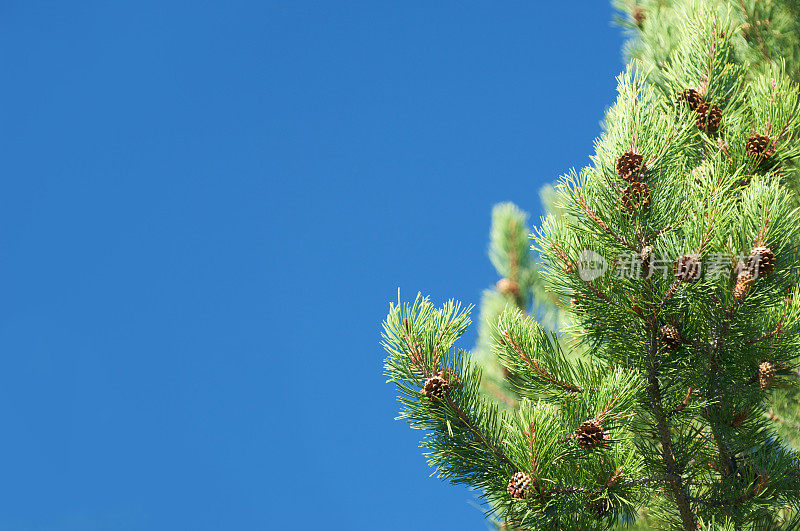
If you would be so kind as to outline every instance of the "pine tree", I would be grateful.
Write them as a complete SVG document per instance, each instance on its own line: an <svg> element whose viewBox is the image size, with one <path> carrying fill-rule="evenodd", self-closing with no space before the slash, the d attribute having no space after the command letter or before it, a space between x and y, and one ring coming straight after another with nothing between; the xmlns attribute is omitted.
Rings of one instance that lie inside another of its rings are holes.
<svg viewBox="0 0 800 531"><path fill-rule="evenodd" d="M798 185L796 165L800 150L800 54L800 3L787 1L652 1L620 4L632 36L626 48L632 62L618 80L618 99L609 111L590 167L563 177L552 192L551 211L532 237L540 267L527 247L527 216L509 203L495 208L489 254L502 279L484 295L476 357L453 347L469 325L469 310L452 301L437 309L426 297L391 305L383 333L387 375L397 385L403 405L401 416L429 434L423 443L440 477L481 489L491 511L509 529L600 529L637 520L662 527L727 529L791 527L800 525L800 472L791 434L796 431L796 358L800 347Z"/></svg>

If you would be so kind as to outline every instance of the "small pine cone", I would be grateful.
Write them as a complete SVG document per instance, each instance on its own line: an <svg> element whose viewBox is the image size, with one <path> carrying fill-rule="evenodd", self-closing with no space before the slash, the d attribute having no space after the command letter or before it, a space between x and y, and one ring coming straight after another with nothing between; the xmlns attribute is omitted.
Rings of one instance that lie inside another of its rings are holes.
<svg viewBox="0 0 800 531"><path fill-rule="evenodd" d="M774 270L776 261L775 255L771 248L763 246L757 246L750 251L749 264L755 278L769 275Z"/></svg>
<svg viewBox="0 0 800 531"><path fill-rule="evenodd" d="M774 378L776 373L776 369L775 365L768 361L764 361L759 364L758 371L758 378L759 386L762 391L766 390L770 385Z"/></svg>
<svg viewBox="0 0 800 531"><path fill-rule="evenodd" d="M652 256L653 250L652 246L644 246L639 254L639 257L641 261L642 269L642 276L645 278L649 278L650 272L650 268L652 264Z"/></svg>
<svg viewBox="0 0 800 531"><path fill-rule="evenodd" d="M621 178L627 181L635 181L644 170L643 165L643 156L632 151L628 151L619 157L616 166L616 170Z"/></svg>
<svg viewBox="0 0 800 531"><path fill-rule="evenodd" d="M703 98L697 90L693 88L686 88L681 94L682 99L687 102L687 106L692 110L697 110L699 106L703 101Z"/></svg>
<svg viewBox="0 0 800 531"><path fill-rule="evenodd" d="M450 390L450 386L446 379L443 376L441 372L437 372L430 377L426 379L422 390L425 396L431 399L443 398Z"/></svg>
<svg viewBox="0 0 800 531"><path fill-rule="evenodd" d="M519 471L509 480L507 487L507 492L511 498L518 499L523 499L528 496L532 488L532 478L524 472Z"/></svg>
<svg viewBox="0 0 800 531"><path fill-rule="evenodd" d="M574 434L580 446L585 449L591 449L600 445L607 435L602 426L597 420L591 419L583 422L576 430Z"/></svg>
<svg viewBox="0 0 800 531"><path fill-rule="evenodd" d="M701 264L694 256L688 255L683 255L674 263L674 275L677 280L684 282L691 282L699 279L701 275Z"/></svg>
<svg viewBox="0 0 800 531"><path fill-rule="evenodd" d="M501 278L496 284L496 288L501 294L508 295L515 297L519 297L520 293L520 288L517 282L511 279L507 278Z"/></svg>
<svg viewBox="0 0 800 531"><path fill-rule="evenodd" d="M679 330L675 325L667 324L660 328L660 335L661 343L664 344L668 351L672 351L676 350L680 347L682 340Z"/></svg>
<svg viewBox="0 0 800 531"><path fill-rule="evenodd" d="M763 470L757 470L751 488L751 492L755 494L759 494L763 492L769 485L770 479L769 475Z"/></svg>
<svg viewBox="0 0 800 531"><path fill-rule="evenodd" d="M735 414L730 421L729 425L734 428L739 428L748 418L750 414L750 410L751 409L747 408Z"/></svg>
<svg viewBox="0 0 800 531"><path fill-rule="evenodd" d="M748 155L754 158L766 159L773 155L775 151L775 147L769 136L757 134L755 134L749 138L746 145L746 151Z"/></svg>
<svg viewBox="0 0 800 531"><path fill-rule="evenodd" d="M646 10L639 6L635 6L632 12L632 16L637 25L641 28L646 18Z"/></svg>
<svg viewBox="0 0 800 531"><path fill-rule="evenodd" d="M752 273L748 270L744 270L738 274L735 286L733 292L734 299L739 303L745 297L755 280Z"/></svg>
<svg viewBox="0 0 800 531"><path fill-rule="evenodd" d="M637 182L632 182L623 190L622 197L622 205L625 210L629 212L639 209L644 210L649 206L650 200L650 193L649 189L645 183Z"/></svg>
<svg viewBox="0 0 800 531"><path fill-rule="evenodd" d="M722 117L722 111L718 106L705 102L701 102L697 107L696 111L697 115L696 122L697 127L706 132L715 132L719 127Z"/></svg>

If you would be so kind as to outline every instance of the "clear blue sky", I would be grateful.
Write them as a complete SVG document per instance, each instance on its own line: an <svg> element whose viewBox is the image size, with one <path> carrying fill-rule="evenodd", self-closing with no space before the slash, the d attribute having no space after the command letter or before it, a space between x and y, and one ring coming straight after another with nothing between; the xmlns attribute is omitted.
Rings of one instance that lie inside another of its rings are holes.
<svg viewBox="0 0 800 531"><path fill-rule="evenodd" d="M130 2L8 0L0 8L2 194L0 198L0 342L3 354L0 369L0 529L211 529L484 530L481 512L468 504L475 493L433 480L416 444L422 435L393 420L398 407L383 375L378 326L399 286L407 298L422 290L438 301L453 297L477 303L481 290L496 280L485 254L491 205L510 198L539 217L538 189L572 167L586 164L605 107L613 100L622 37L605 2L471 2L150 1Z"/></svg>

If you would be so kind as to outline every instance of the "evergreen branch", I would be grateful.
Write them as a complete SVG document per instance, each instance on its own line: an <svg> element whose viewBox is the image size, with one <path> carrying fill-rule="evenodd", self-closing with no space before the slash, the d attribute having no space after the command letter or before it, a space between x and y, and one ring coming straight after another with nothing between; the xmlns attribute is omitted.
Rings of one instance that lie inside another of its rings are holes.
<svg viewBox="0 0 800 531"><path fill-rule="evenodd" d="M689 386L686 396L677 406L667 413L667 417L678 413L684 409L688 405L693 389Z"/></svg>
<svg viewBox="0 0 800 531"><path fill-rule="evenodd" d="M711 361L710 367L709 388L708 394L712 399L720 391L716 388L718 373L718 367L717 358L724 345L729 328L736 309L732 306L725 311L720 327L716 329L716 336L712 343L709 357ZM731 455L719 424L720 410L718 403L711 412L711 406L705 408L705 414L711 428L713 438L725 470L725 475L730 475L735 474L738 468L735 457Z"/></svg>
<svg viewBox="0 0 800 531"><path fill-rule="evenodd" d="M614 232L606 222L602 220L598 214L594 210L590 208L586 201L579 191L576 191L575 194L582 209L587 216L594 221L607 233L615 240L635 253L640 252L636 247L625 239Z"/></svg>
<svg viewBox="0 0 800 531"><path fill-rule="evenodd" d="M739 4L744 15L748 22L749 28L753 30L756 34L757 39L759 43L760 50L763 54L766 60L771 63L772 60L765 46L763 38L760 31L756 29L756 25L751 18L744 4L744 0L739 0Z"/></svg>
<svg viewBox="0 0 800 531"><path fill-rule="evenodd" d="M681 282L676 280L670 286L665 293L661 300L658 308L655 314L660 314L664 306L674 294L678 287L680 286Z"/></svg>
<svg viewBox="0 0 800 531"><path fill-rule="evenodd" d="M770 411L765 413L765 417L774 422L779 423L792 429L800 432L800 425L796 423L790 421L774 413L774 410L770 409Z"/></svg>
<svg viewBox="0 0 800 531"><path fill-rule="evenodd" d="M584 388L564 382L558 379L534 359L527 355L518 343L514 339L507 330L503 330L502 334L506 342L511 345L514 351L523 361L545 380L558 387L569 392L576 393L582 393Z"/></svg>
<svg viewBox="0 0 800 531"><path fill-rule="evenodd" d="M479 439L484 446L486 448L496 455L498 459L511 468L515 468L515 466L506 456L502 450L491 443L467 414L463 411L459 405L455 403L451 397L447 394L445 400L449 407L455 412L458 417L470 431L473 435Z"/></svg>
<svg viewBox="0 0 800 531"><path fill-rule="evenodd" d="M680 220L673 222L652 234L644 237L643 245L647 245L657 238L662 234L667 232L681 225L687 218L690 212L686 211Z"/></svg>
<svg viewBox="0 0 800 531"><path fill-rule="evenodd" d="M672 440L667 419L662 407L661 389L658 380L658 373L655 363L655 357L657 352L656 331L655 321L651 320L649 332L650 340L650 347L647 359L647 388L651 401L651 407L655 418L658 435L661 446L662 459L667 472L666 477L666 483L672 494L679 511L684 528L688 531L694 531L697 527L697 521L689 503L688 493L673 453Z"/></svg>
<svg viewBox="0 0 800 531"><path fill-rule="evenodd" d="M699 503L712 507L732 506L741 504L751 500L758 494L758 491L755 484L749 490L747 494L744 494L736 498L717 498L712 500L696 497L689 497L690 500Z"/></svg>
<svg viewBox="0 0 800 531"><path fill-rule="evenodd" d="M619 305L598 289L592 282L582 279L581 280L584 285L596 296L600 299L614 306L619 307ZM567 265L567 267L573 271L577 268L575 264L557 244L553 243L553 248L559 256Z"/></svg>
<svg viewBox="0 0 800 531"><path fill-rule="evenodd" d="M779 336L783 331L783 327L787 316L786 312L783 312L780 319L775 328L768 332L766 332L755 338L745 341L742 345L750 345L764 340L772 337Z"/></svg>

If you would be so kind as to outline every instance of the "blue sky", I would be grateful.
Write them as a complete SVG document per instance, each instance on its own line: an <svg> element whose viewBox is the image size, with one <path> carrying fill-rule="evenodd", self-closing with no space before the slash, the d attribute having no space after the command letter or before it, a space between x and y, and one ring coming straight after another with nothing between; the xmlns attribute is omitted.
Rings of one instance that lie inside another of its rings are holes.
<svg viewBox="0 0 800 531"><path fill-rule="evenodd" d="M475 493L433 479L416 445L423 434L393 420L398 406L383 376L378 326L398 288L410 299L419 289L439 301L452 297L476 304L482 289L496 280L486 255L491 205L510 199L539 217L538 189L571 167L585 165L605 107L613 101L622 37L605 2L370 2L234 1L51 2L5 1L0 8L3 192L0 196L1 293L0 451L0 529L485 529L480 511L469 504Z"/></svg>

